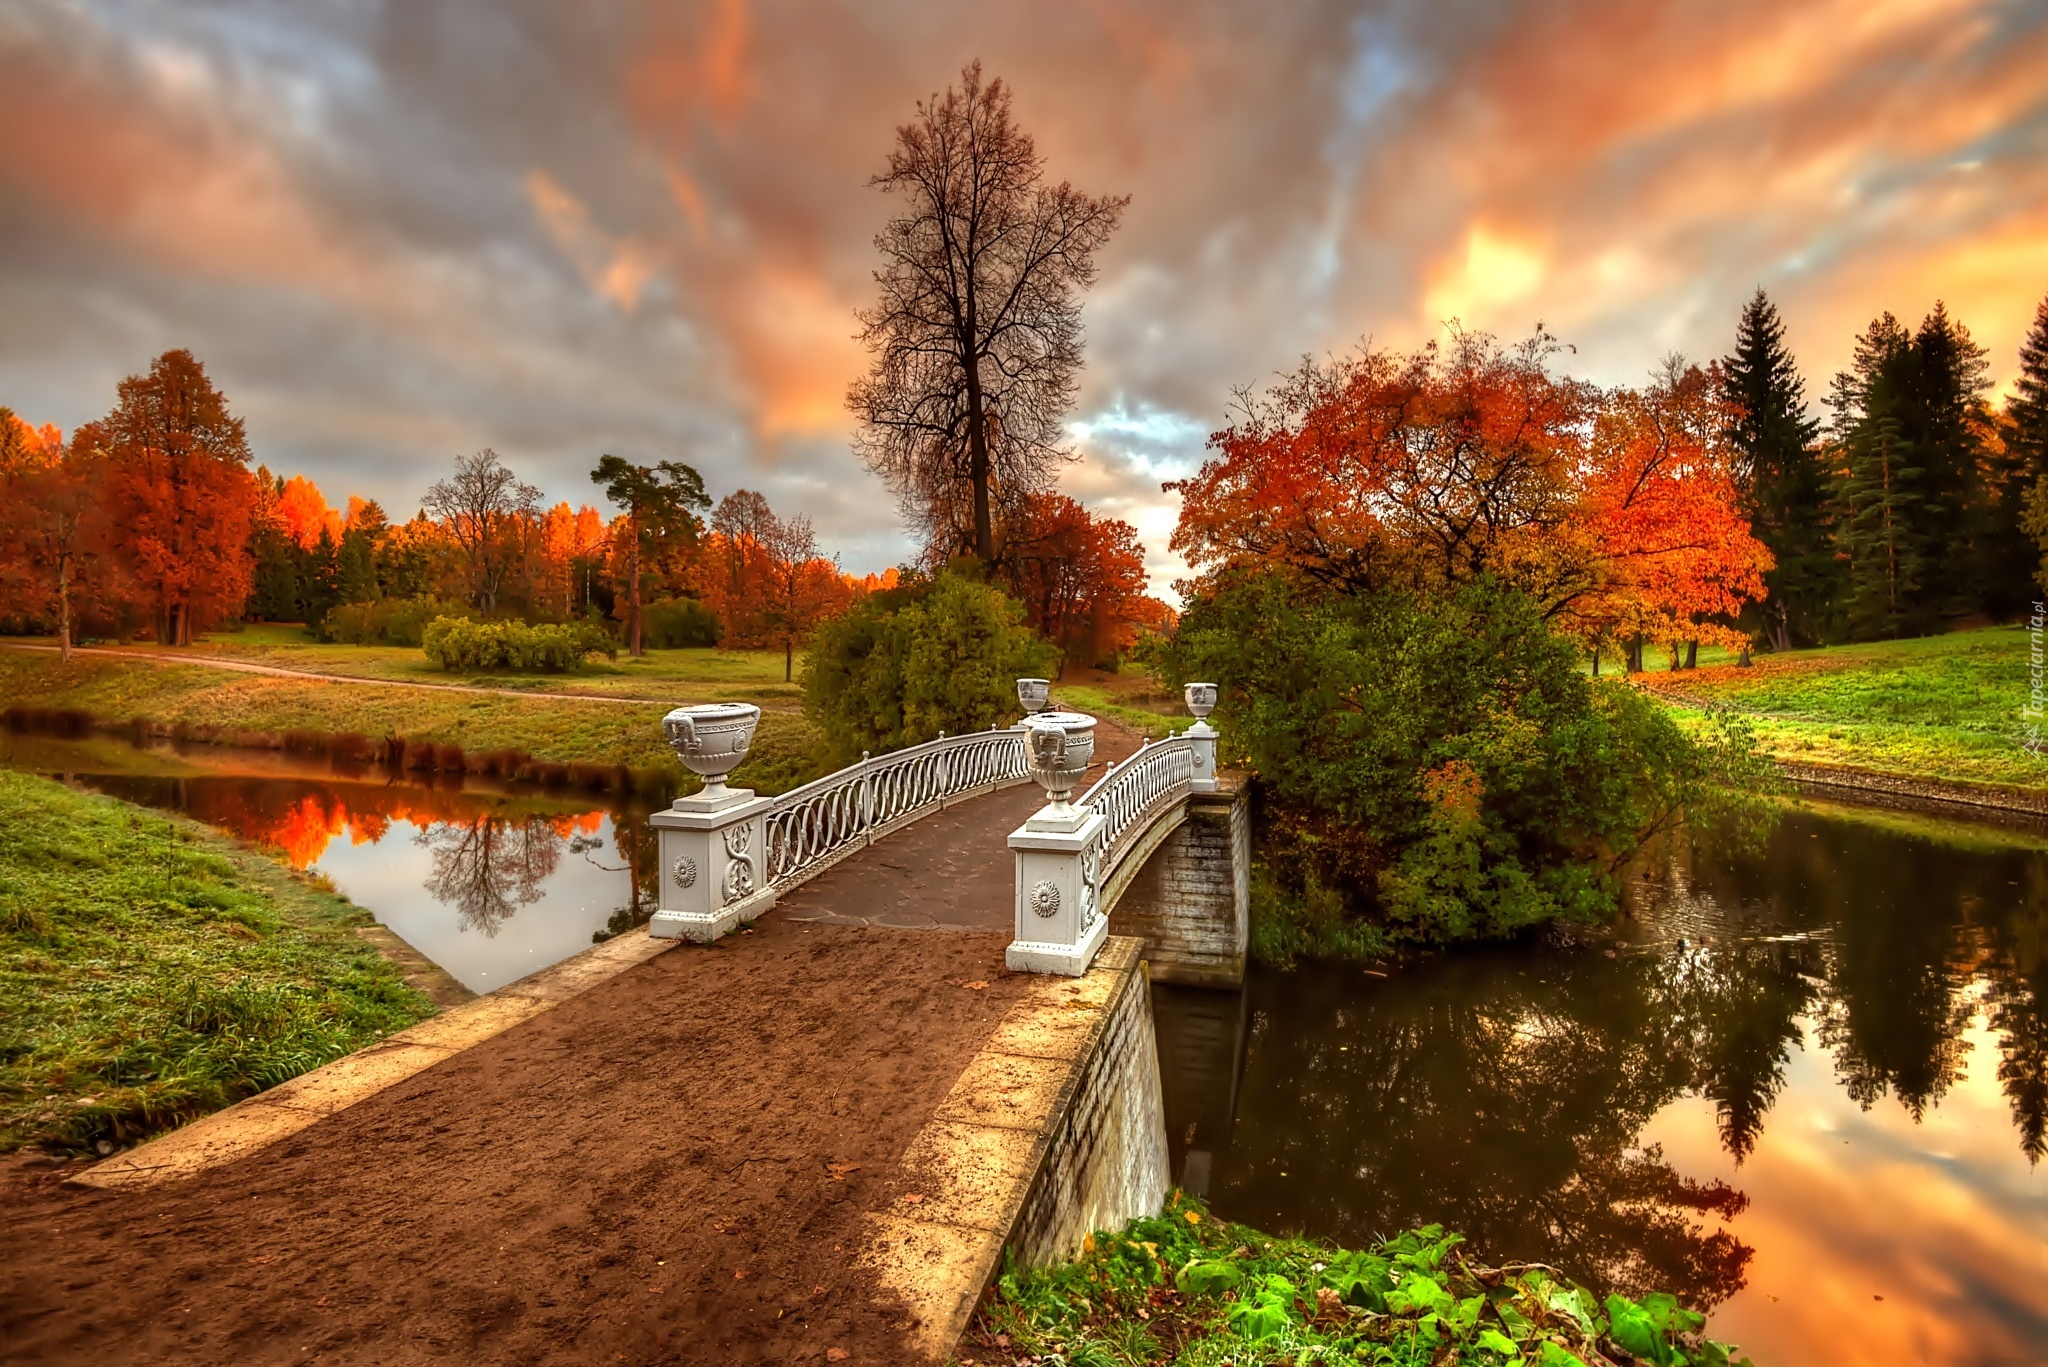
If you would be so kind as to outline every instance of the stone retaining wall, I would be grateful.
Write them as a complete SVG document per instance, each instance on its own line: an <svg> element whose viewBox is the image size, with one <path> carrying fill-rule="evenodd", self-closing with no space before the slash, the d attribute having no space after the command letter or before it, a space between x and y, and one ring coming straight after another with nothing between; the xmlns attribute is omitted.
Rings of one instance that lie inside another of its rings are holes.
<svg viewBox="0 0 2048 1367"><path fill-rule="evenodd" d="M1243 984L1248 943L1250 843L1248 803L1240 790L1190 796L1186 820L1165 839L1116 902L1111 914L1111 933L1142 938L1153 976L1162 982L1221 988L1235 988Z"/></svg>
<svg viewBox="0 0 2048 1367"><path fill-rule="evenodd" d="M2034 789L1922 779L1821 765L1781 761L1776 767L1800 788L1821 796L1853 796L1854 801L1937 811L1965 808L2035 817L2048 816L2048 789Z"/></svg>
<svg viewBox="0 0 2048 1367"><path fill-rule="evenodd" d="M1133 1217L1158 1213L1172 1185L1149 980L1142 965L1124 977L1119 994L1106 1008L1107 1022L1093 1050L1085 1057L1064 1113L1055 1119L1049 1144L1034 1181L1009 1234L1007 1246L1024 1266L1044 1265L1073 1257L1088 1234L1099 1229L1117 1229Z"/></svg>

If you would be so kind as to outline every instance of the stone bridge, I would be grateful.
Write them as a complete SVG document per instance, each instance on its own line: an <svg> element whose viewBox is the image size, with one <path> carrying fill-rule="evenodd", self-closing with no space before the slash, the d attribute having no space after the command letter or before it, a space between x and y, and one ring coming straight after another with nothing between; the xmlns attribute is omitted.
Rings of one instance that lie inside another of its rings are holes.
<svg viewBox="0 0 2048 1367"><path fill-rule="evenodd" d="M413 1361L422 1342L467 1343L477 1360L843 1361L943 1362L1006 1256L1036 1264L1072 1255L1088 1233L1158 1209L1172 1185L1150 981L1237 985L1247 944L1247 829L1243 795L1216 775L1213 687L1189 686L1190 728L1142 746L1083 715L1045 710L1045 681L1025 680L1025 722L869 758L776 798L726 788L759 714L739 703L676 709L664 727L705 787L651 818L659 833L660 903L646 934L626 934L72 1176L86 1204L27 1208L11 1236L20 1267L0 1266L27 1348L61 1360L140 1360L178 1349L220 1361L263 1358L274 1333L318 1360ZM196 1285L234 1288L213 1318L158 1313ZM199 1232L137 1264L132 1239L172 1228ZM345 1327L318 1328L329 1295L346 1297ZM204 1214L245 1212L207 1236Z"/></svg>

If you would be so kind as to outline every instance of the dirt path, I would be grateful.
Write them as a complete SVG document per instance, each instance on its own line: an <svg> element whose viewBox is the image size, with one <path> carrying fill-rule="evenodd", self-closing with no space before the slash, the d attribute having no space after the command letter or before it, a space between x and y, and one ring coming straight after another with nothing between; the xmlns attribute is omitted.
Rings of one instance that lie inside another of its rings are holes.
<svg viewBox="0 0 2048 1367"><path fill-rule="evenodd" d="M906 1149L1030 980L1006 972L1012 862L1001 838L1042 799L1027 786L979 798L900 831L796 893L752 930L707 948L679 947L246 1158L161 1187L98 1192L63 1184L64 1168L19 1157L0 1169L0 1363L196 1362L223 1363L904 1363L911 1313L853 1264L863 1217L910 1196L898 1166ZM958 934L887 928L881 909L923 904ZM1098 754L1105 760L1136 748L1129 734L1103 727Z"/></svg>
<svg viewBox="0 0 2048 1367"><path fill-rule="evenodd" d="M14 1165L0 1182L9 1213L0 1241L0 1360L13 1363L809 1362L899 1362L906 1315L851 1268L860 1215L897 1199L897 1160L1022 989L1002 970L1003 934L950 935L809 924L777 916L718 947L678 949L247 1159L159 1189L102 1193L62 1186L50 1170Z"/></svg>
<svg viewBox="0 0 2048 1367"><path fill-rule="evenodd" d="M216 656L189 656L93 647L73 647L73 653L162 664L191 665L304 681L373 687L413 689L534 699L605 703L636 706L667 705L673 700L579 693L567 693L405 680L389 680L297 670ZM0 648L58 654L59 647L0 642Z"/></svg>

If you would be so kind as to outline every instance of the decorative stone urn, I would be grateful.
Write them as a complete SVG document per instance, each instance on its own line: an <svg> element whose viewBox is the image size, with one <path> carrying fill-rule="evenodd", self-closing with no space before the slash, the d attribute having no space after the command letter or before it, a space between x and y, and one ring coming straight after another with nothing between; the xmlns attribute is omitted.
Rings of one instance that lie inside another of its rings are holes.
<svg viewBox="0 0 2048 1367"><path fill-rule="evenodd" d="M1207 729L1206 720L1218 702L1218 684L1207 682L1190 682L1184 686L1184 700L1189 712L1197 719L1197 725Z"/></svg>
<svg viewBox="0 0 2048 1367"><path fill-rule="evenodd" d="M1026 714L1039 714L1047 707L1049 700L1050 684L1048 680L1040 678L1018 678L1015 684L1018 699Z"/></svg>
<svg viewBox="0 0 2048 1367"><path fill-rule="evenodd" d="M704 809L753 796L750 792L726 789L725 778L746 758L761 715L759 706L743 703L713 703L679 707L666 714L662 724L667 740L685 765L704 779L702 791L678 802L679 809L686 802L694 809Z"/></svg>
<svg viewBox="0 0 2048 1367"><path fill-rule="evenodd" d="M1093 758L1095 718L1084 714L1053 711L1028 716L1023 723L1027 739L1027 762L1031 777L1046 791L1048 806L1030 820L1034 829L1067 829L1077 822L1080 815L1069 799Z"/></svg>

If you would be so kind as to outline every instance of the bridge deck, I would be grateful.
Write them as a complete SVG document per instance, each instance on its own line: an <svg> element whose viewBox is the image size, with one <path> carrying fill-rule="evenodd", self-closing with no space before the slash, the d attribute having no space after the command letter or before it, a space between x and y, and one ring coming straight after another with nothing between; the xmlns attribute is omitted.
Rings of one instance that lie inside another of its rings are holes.
<svg viewBox="0 0 2048 1367"><path fill-rule="evenodd" d="M1026 788L981 797L895 834L794 893L750 933L667 952L253 1155L159 1187L96 1192L62 1184L63 1171L18 1158L0 1170L0 1194L11 1214L0 1237L0 1338L9 1361L410 1362L899 1362L910 1313L852 1262L862 1217L910 1198L898 1160L1029 983L1001 968L1009 933L1010 861L1002 838L1033 806ZM909 925L960 926L960 934L920 934ZM1130 745L1104 731L1104 759Z"/></svg>

